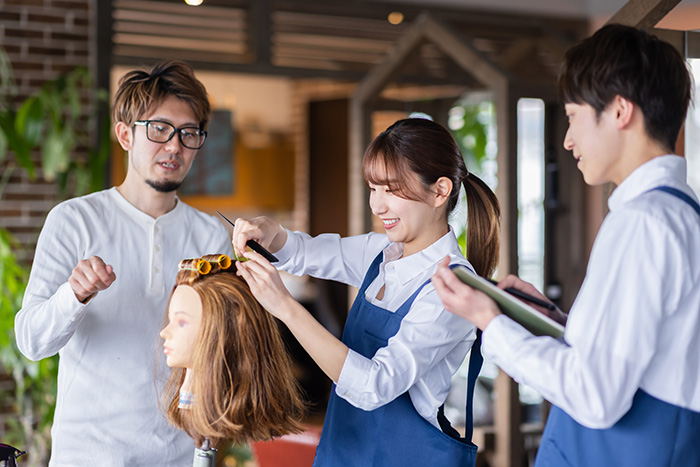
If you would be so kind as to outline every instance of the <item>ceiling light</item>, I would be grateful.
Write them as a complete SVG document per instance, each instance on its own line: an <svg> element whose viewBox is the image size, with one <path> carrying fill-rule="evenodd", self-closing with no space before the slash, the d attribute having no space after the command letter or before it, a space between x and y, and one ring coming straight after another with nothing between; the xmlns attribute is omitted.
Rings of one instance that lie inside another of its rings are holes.
<svg viewBox="0 0 700 467"><path fill-rule="evenodd" d="M185 2L187 5L194 6L198 6L202 4L203 2L203 0L185 0Z"/></svg>
<svg viewBox="0 0 700 467"><path fill-rule="evenodd" d="M401 12L395 11L388 14L387 21L393 25L397 25L403 22L404 18L404 16Z"/></svg>

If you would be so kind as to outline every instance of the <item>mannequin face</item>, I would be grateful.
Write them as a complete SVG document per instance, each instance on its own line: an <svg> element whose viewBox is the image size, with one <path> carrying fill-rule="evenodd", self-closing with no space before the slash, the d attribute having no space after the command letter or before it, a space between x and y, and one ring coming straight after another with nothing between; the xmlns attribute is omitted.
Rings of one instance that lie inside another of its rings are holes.
<svg viewBox="0 0 700 467"><path fill-rule="evenodd" d="M192 368L192 364L196 342L200 331L202 314L202 302L195 289L187 285L178 285L171 298L168 313L169 322L159 335L164 339L164 351L168 367L185 368Z"/></svg>

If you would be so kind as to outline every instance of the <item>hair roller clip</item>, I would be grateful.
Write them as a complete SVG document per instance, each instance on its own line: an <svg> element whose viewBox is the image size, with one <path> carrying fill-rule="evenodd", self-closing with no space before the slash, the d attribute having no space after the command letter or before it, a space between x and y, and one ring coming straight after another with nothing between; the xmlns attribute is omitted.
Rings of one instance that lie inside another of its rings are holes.
<svg viewBox="0 0 700 467"><path fill-rule="evenodd" d="M211 264L207 261L200 258L190 258L181 260L178 266L178 270L189 270L198 271L202 275L208 274L211 270Z"/></svg>
<svg viewBox="0 0 700 467"><path fill-rule="evenodd" d="M222 255L219 255L216 261L222 269L227 269L231 266L232 262L230 257L224 254L220 254Z"/></svg>
<svg viewBox="0 0 700 467"><path fill-rule="evenodd" d="M197 262L196 267L200 274L204 275L208 274L211 270L212 269L211 264L210 262L202 259L199 259Z"/></svg>

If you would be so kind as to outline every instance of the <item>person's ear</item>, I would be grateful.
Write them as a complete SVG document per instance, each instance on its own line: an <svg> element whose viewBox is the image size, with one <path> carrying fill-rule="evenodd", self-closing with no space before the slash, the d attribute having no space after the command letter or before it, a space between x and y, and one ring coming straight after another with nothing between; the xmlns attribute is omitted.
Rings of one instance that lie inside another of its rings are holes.
<svg viewBox="0 0 700 467"><path fill-rule="evenodd" d="M453 188L453 182L448 178L443 176L439 178L434 184L435 196L434 202L435 207L442 206L449 198Z"/></svg>
<svg viewBox="0 0 700 467"><path fill-rule="evenodd" d="M122 148L126 151L130 151L132 146L132 142L133 134L130 127L125 124L125 123L120 121L116 123L115 128L115 134L118 141Z"/></svg>
<svg viewBox="0 0 700 467"><path fill-rule="evenodd" d="M639 110L635 104L627 99L619 95L614 98L612 105L613 105L612 111L613 110L616 123L616 128L619 130L625 129L631 122L635 110Z"/></svg>

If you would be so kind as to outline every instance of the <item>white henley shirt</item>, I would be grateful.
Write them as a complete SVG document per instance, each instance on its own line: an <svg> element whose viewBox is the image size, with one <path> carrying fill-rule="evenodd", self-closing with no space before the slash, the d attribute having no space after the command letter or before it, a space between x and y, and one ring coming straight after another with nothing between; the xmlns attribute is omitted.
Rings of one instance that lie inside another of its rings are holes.
<svg viewBox="0 0 700 467"><path fill-rule="evenodd" d="M52 433L51 467L192 466L194 443L185 433L169 425L158 404L157 395L162 375L156 384L155 369L157 360L162 371L167 371L159 341L159 332L164 323L167 299L174 284L179 259L213 253L232 253L229 235L218 220L194 209L178 200L173 210L155 219L131 205L114 187L107 190L63 202L50 211L39 238L22 308L16 316L15 329L18 347L29 359L38 360L59 353L58 395ZM78 302L67 280L78 261L98 255L115 269L116 281L85 304Z"/></svg>

